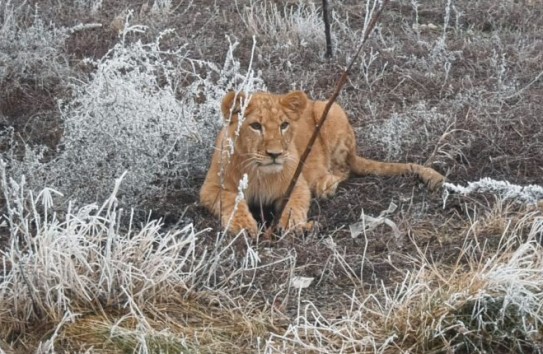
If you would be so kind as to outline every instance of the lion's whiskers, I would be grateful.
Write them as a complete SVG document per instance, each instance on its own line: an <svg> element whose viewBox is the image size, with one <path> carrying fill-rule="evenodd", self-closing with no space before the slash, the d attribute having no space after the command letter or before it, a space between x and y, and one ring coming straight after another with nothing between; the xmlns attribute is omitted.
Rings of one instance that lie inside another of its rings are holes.
<svg viewBox="0 0 543 354"><path fill-rule="evenodd" d="M249 155L249 158L245 159L242 164L242 169L246 170L250 170L251 172L256 171L258 171L257 166L262 162L263 158L263 156L257 153L248 153L243 155Z"/></svg>
<svg viewBox="0 0 543 354"><path fill-rule="evenodd" d="M299 163L298 162L298 160L297 156L287 152L284 156L285 162L291 162L295 164Z"/></svg>
<svg viewBox="0 0 543 354"><path fill-rule="evenodd" d="M246 160L242 163L242 168L244 169L248 169L246 168L252 167L257 165L259 161L257 158L256 158L253 157Z"/></svg>

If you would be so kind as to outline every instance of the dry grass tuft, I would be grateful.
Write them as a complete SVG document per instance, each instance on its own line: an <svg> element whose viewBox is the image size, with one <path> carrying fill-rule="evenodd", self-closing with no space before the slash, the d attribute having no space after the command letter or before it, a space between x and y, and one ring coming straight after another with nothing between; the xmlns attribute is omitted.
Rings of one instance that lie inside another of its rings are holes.
<svg viewBox="0 0 543 354"><path fill-rule="evenodd" d="M444 204L438 195L427 194L410 178L360 178L341 185L334 199L314 201L310 214L322 227L307 237L252 242L244 237L229 238L209 230L220 224L195 203L220 121L218 105L227 89L286 91L300 88L316 99L325 99L362 35L366 5L357 1L335 1L331 10L334 58L326 59L319 2L255 0L104 1L0 0L0 129L1 178L0 191L0 353L178 352L345 353L542 352L542 231L543 101L543 21L541 1L444 0L391 1L339 100L356 128L360 153L370 158L416 162L435 167L459 188ZM385 226L352 239L348 228L361 214L376 215L393 203L399 207L386 217L399 228L397 235ZM128 170L118 193L110 193L116 178ZM314 279L308 287L296 288L292 279Z"/></svg>
<svg viewBox="0 0 543 354"><path fill-rule="evenodd" d="M406 352L425 353L497 351L512 352L537 352L543 340L543 281L543 248L541 242L541 235L543 231L543 215L539 212L532 212L519 219L507 221L507 213L500 215L507 227L493 235L501 239L498 249L487 249L486 242L479 242L477 232L479 219L475 219L473 226L464 232L465 241L457 261L451 265L440 264L430 261L422 249L418 248L418 254L408 258L412 267L403 270L403 280L391 288L379 283L374 291L357 290L351 298L351 308L339 319L324 318L313 304L307 305L295 322L283 335L273 335L267 343L267 350L273 352L287 352L304 351L324 353L333 352L348 352L383 353Z"/></svg>
<svg viewBox="0 0 543 354"><path fill-rule="evenodd" d="M231 243L225 245L219 240L212 249L197 250L196 244L201 235L190 226L177 230L163 232L161 222L151 221L137 227L131 222L121 222L127 217L117 206L116 197L122 178L118 180L111 197L101 205L90 205L77 209L68 208L62 218L52 210L55 191L46 189L37 196L25 189L24 180L18 183L8 179L2 162L2 187L8 208L7 221L3 226L9 229L11 245L3 252L4 272L0 286L0 334L16 347L41 347L44 352L54 352L60 348L71 351L91 348L113 352L131 350L139 352L182 352L223 352L242 351L254 348L259 338L266 337L270 331L279 331L266 310L228 293L249 268L254 267L252 260L231 263L236 257ZM221 273L229 276L221 280Z"/></svg>
<svg viewBox="0 0 543 354"><path fill-rule="evenodd" d="M125 311L104 311L99 314L91 314L79 317L72 323L66 325L59 333L58 342L64 350L80 350L82 342L88 348L92 348L101 352L132 352L146 348L151 352L187 352L191 353L242 352L250 352L260 338L266 337L270 331L280 330L272 324L269 317L256 311L238 308L229 309L221 306L213 298L193 299L173 296L169 303L155 305L151 312L144 312L138 319Z"/></svg>

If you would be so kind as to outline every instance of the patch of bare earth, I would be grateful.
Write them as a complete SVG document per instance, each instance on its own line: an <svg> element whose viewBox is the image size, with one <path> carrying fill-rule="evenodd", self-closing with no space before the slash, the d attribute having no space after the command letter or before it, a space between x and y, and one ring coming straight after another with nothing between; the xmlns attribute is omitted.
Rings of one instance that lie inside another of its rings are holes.
<svg viewBox="0 0 543 354"><path fill-rule="evenodd" d="M21 353L37 350L39 344L58 335L58 348L112 352L131 352L146 342L149 348L199 352L254 352L265 347L268 352L317 352L321 351L368 352L381 347L386 352L473 352L477 350L500 353L509 350L539 354L543 345L542 312L536 313L522 334L513 323L520 320L509 314L492 333L490 304L478 308L489 323L467 320L484 301L476 297L477 290L496 296L499 305L508 300L499 287L486 286L492 269L484 268L488 258L510 264L519 247L527 243L540 253L542 208L504 200L488 193L467 196L451 195L444 201L440 191L432 193L411 176L399 178L354 177L341 185L333 199L312 201L310 216L320 227L303 237L277 235L271 239L222 241L230 258L219 258L221 266L214 270L214 281L188 282L167 296L156 294L157 301L139 314L153 334L148 340L138 338L143 320L132 318L134 301L124 298L122 303L104 303L99 299L77 303L78 318L64 327L57 313L39 325L36 320L46 313L35 310L30 319L23 317L0 337L0 350ZM453 183L463 184L486 177L522 185L543 185L543 8L528 1L453 1L453 6L440 1L415 2L393 0L339 99L357 133L360 154L373 159L420 163L435 168ZM92 13L53 1L28 2L58 26L72 27L80 23L100 23L102 27L72 33L66 40L64 50L74 81L87 79L92 70L82 62L84 58L100 59L120 40L114 21L133 11L131 23L149 26L143 37L150 40L169 27L176 31L163 43L165 49L186 45L192 59L223 63L229 46L226 36L240 43L235 53L243 69L249 66L254 37L256 44L253 65L272 93L301 88L316 99L327 99L361 34L365 8L356 1L332 2L334 13L335 56L329 60L323 57L324 48L308 40L308 32L278 43L278 37L250 24L247 19L272 22L270 17L249 12L263 4L283 17L303 6L320 6L320 1L255 1L183 0L161 15L152 15L149 1L104 1L99 11ZM46 160L62 150L63 125L57 100L69 98L72 86L60 81L14 81L8 76L0 84L0 127L12 129L19 142L16 157L24 156L25 146L47 145ZM192 224L195 230L207 230L198 235L195 254L203 257L213 250L221 236L219 222L198 204L198 191L205 175L189 175L167 195L160 194L148 202L154 211L135 210L141 226L148 218L165 222L159 230L167 232ZM376 217L393 203L397 208L386 216L399 230L398 234L386 224L353 238L349 226L359 221L362 213ZM7 226L0 229L0 240L5 258L2 280L11 267L8 251L13 241ZM406 293L415 276L425 290L399 305ZM380 128L397 118L399 135L390 139ZM236 268L255 250L259 256L258 267ZM292 285L293 276L313 278L311 284L301 290ZM415 300L431 309L429 317L419 322L414 315L424 313ZM186 343L171 342L167 331L183 337ZM541 261L532 259L533 271L541 271ZM30 9L19 26L31 24ZM303 321L318 323L304 333ZM431 317L444 326L433 332ZM8 211L3 193L0 201L3 215ZM0 145L1 154L11 150L11 145ZM389 311L389 320L382 319L380 311ZM477 340L477 326L486 335ZM367 320L354 319L358 310ZM530 290L543 290L536 281ZM357 329L344 324L352 320ZM236 278L228 279L235 268ZM148 246L156 248L160 240Z"/></svg>

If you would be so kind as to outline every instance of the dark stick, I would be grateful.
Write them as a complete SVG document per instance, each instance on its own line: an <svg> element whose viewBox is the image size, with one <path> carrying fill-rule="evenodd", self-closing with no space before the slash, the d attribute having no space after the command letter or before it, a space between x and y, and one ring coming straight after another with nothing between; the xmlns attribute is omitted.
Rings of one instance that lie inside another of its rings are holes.
<svg viewBox="0 0 543 354"><path fill-rule="evenodd" d="M278 216L275 220L275 224L277 224L291 196L292 192L301 173L304 165L320 132L320 130L326 120L331 107L340 93L342 88L347 81L347 78L354 64L369 36L375 27L382 12L389 0L383 0L380 6L374 14L367 27L361 42L349 64L342 74L337 83L335 90L326 105L319 121L316 125L313 133L304 152L301 156L293 177L292 177L284 198L282 199L280 207L278 211Z"/></svg>
<svg viewBox="0 0 543 354"><path fill-rule="evenodd" d="M331 36L331 32L329 16L329 11L328 0L323 0L323 6L322 4L323 14L323 19L325 32L326 42L326 50L325 57L329 59L332 58L333 54Z"/></svg>

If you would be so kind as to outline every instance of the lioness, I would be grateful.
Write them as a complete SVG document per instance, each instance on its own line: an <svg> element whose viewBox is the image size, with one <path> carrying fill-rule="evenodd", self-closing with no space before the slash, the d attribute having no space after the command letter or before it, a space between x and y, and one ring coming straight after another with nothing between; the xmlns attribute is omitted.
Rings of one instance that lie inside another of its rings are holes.
<svg viewBox="0 0 543 354"><path fill-rule="evenodd" d="M252 237L258 234L258 224L249 209L249 205L279 207L302 154L305 149L318 121L322 115L326 102L309 100L303 92L295 91L284 95L261 92L252 94L244 112L244 119L239 127L241 105L245 99L244 95L230 92L223 99L221 109L224 117L229 123L219 134L210 167L200 193L201 203L221 219L222 224L235 234L245 229ZM339 183L347 179L349 174L390 176L414 173L432 189L442 185L444 177L433 169L416 164L406 163L386 163L366 159L356 154L356 142L354 132L343 109L334 103L304 166L303 171L277 225L284 231L293 230L297 232L310 228L307 218L312 193L317 197L328 197L334 194ZM235 210L238 186L244 174L248 175L248 185L245 191L245 200L240 200ZM231 149L226 138L234 140L233 155L227 155Z"/></svg>

